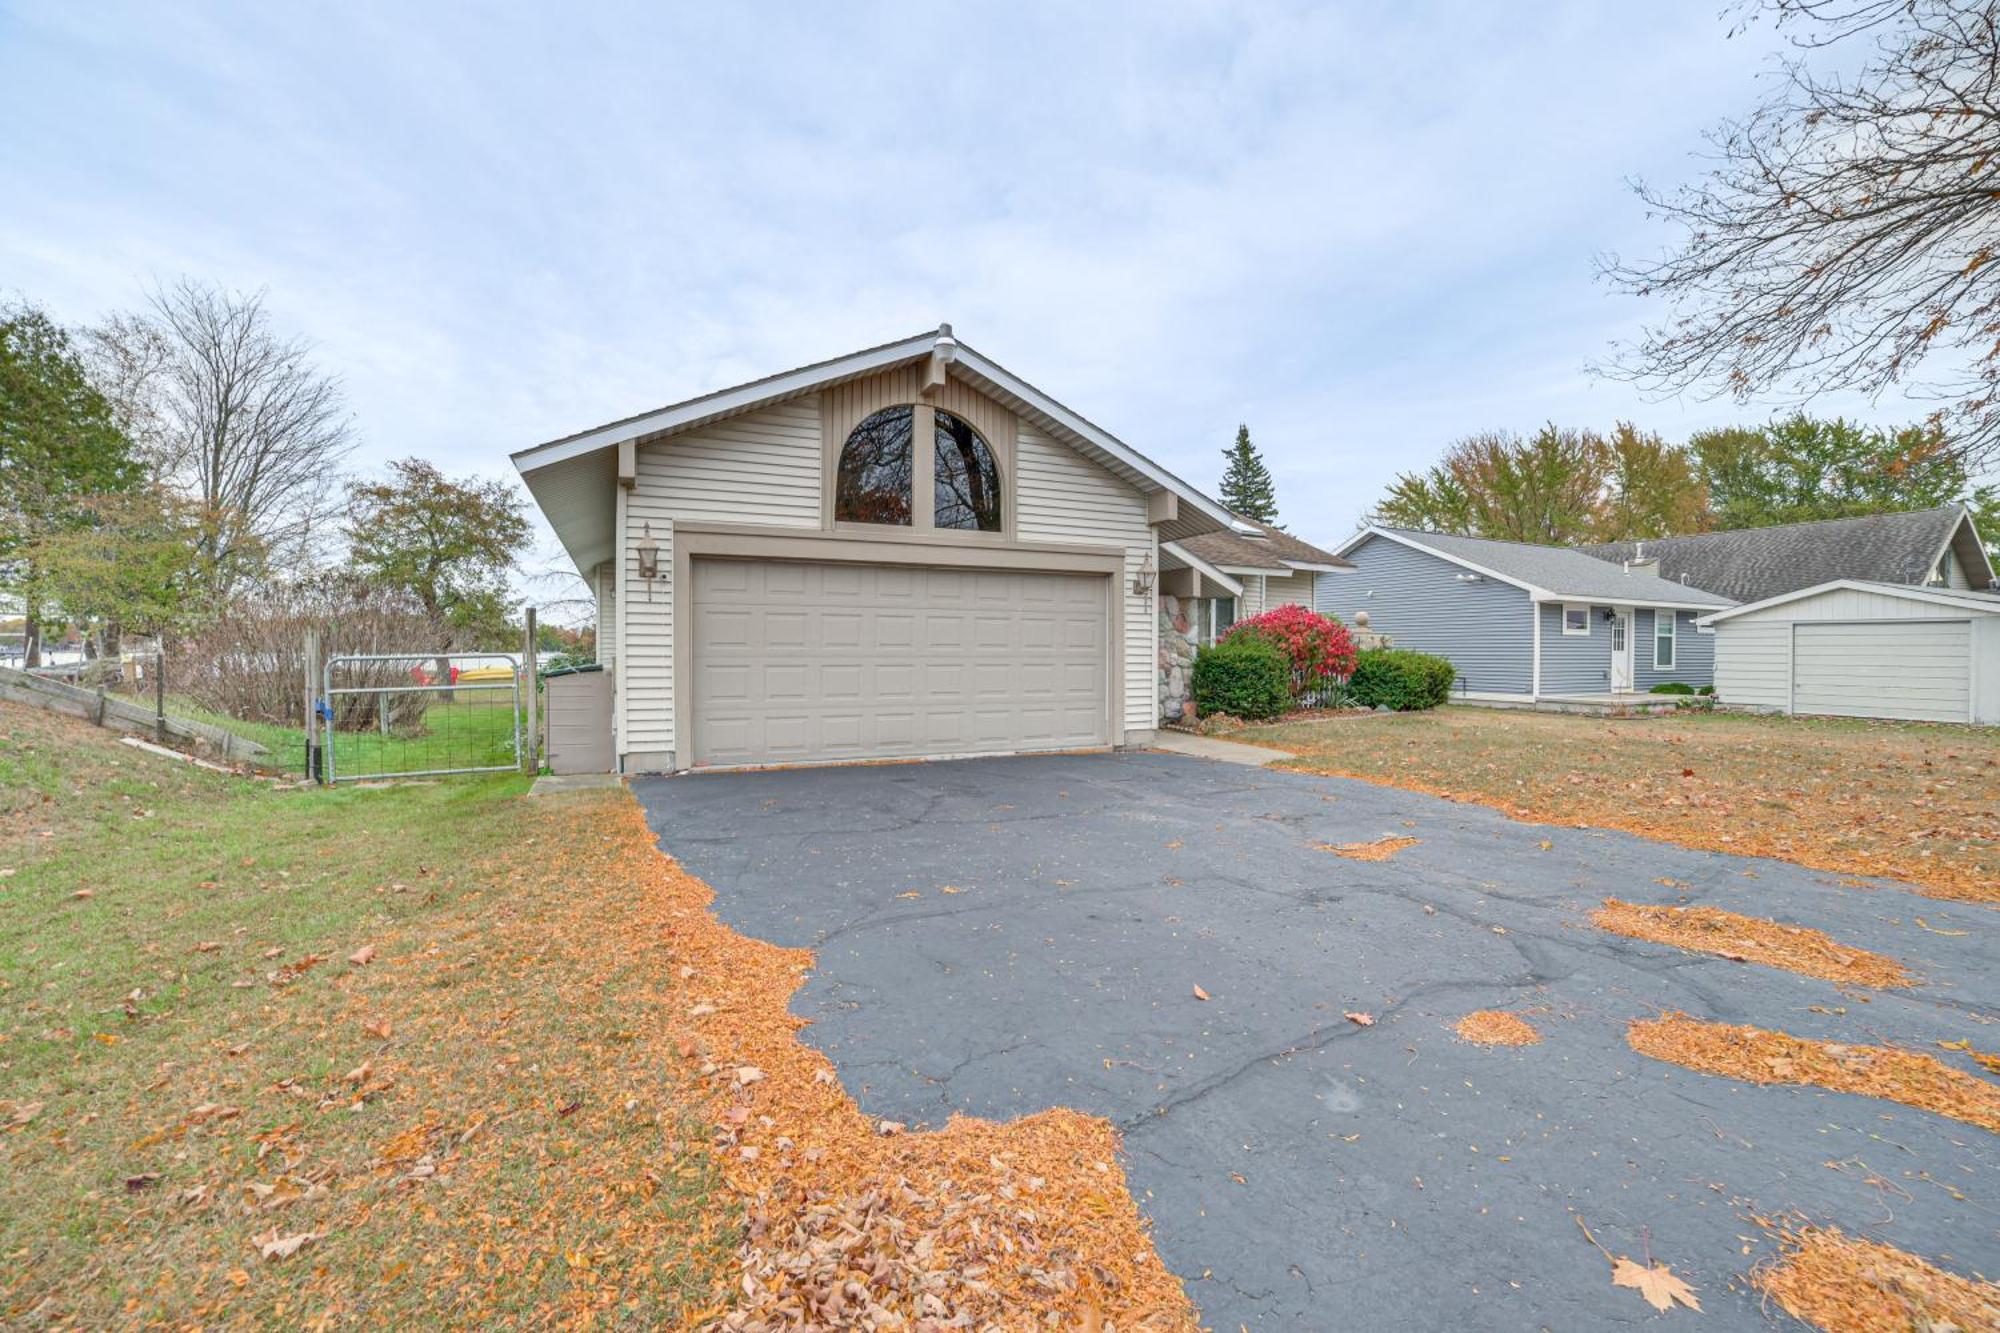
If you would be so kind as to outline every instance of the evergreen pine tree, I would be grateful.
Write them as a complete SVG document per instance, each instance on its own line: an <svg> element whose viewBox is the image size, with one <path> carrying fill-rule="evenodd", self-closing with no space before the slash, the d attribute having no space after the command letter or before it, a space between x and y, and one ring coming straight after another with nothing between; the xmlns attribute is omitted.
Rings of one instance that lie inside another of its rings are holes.
<svg viewBox="0 0 2000 1333"><path fill-rule="evenodd" d="M1233 512L1275 526L1278 512L1273 479L1250 437L1247 425L1239 425L1234 444L1223 452L1227 463L1220 489L1221 499Z"/></svg>

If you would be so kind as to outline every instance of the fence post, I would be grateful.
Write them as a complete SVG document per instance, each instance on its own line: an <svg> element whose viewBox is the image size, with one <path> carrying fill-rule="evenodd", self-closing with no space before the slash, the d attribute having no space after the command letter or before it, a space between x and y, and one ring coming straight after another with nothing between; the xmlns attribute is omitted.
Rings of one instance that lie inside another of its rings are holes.
<svg viewBox="0 0 2000 1333"><path fill-rule="evenodd" d="M164 744L166 740L166 718L164 704L164 651L162 646L155 654L154 698L155 708L155 743Z"/></svg>
<svg viewBox="0 0 2000 1333"><path fill-rule="evenodd" d="M525 609L524 629L523 682L527 692L527 734L523 757L525 771L532 776L539 773L538 691L537 620L536 609L531 606Z"/></svg>
<svg viewBox="0 0 2000 1333"><path fill-rule="evenodd" d="M305 742L306 776L309 780L323 783L321 756L318 741L318 712L317 705L320 646L319 633L315 627L305 630L304 653L304 712L303 721Z"/></svg>

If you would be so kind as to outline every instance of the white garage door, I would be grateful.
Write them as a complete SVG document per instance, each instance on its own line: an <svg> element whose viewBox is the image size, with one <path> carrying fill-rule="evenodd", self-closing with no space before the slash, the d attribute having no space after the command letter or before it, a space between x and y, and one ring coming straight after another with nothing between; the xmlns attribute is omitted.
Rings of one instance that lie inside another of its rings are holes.
<svg viewBox="0 0 2000 1333"><path fill-rule="evenodd" d="M1110 743L1107 580L1104 576L718 559L693 563L692 762L696 765L764 764L1087 747Z"/></svg>
<svg viewBox="0 0 2000 1333"><path fill-rule="evenodd" d="M1961 621L1868 621L1862 622L1797 623L1794 627L1793 672L1793 707L1796 712L1939 721L1968 721L1970 704L1970 622Z"/></svg>

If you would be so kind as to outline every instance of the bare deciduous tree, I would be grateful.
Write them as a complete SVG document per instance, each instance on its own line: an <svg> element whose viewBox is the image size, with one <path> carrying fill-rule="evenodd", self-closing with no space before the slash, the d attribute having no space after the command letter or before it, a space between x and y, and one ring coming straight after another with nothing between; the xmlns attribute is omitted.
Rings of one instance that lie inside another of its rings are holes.
<svg viewBox="0 0 2000 1333"><path fill-rule="evenodd" d="M340 499L335 481L340 463L356 444L340 383L311 364L311 344L275 331L260 294L244 296L186 279L155 290L145 311L113 317L94 332L100 379L117 404L122 425L140 445L159 480L216 513L204 566L220 570L240 570L242 553L258 547L282 558L296 557L326 530Z"/></svg>
<svg viewBox="0 0 2000 1333"><path fill-rule="evenodd" d="M1614 286L1666 301L1670 314L1633 347L1619 349L1606 369L1660 390L1730 393L1740 401L1766 392L1804 399L1839 388L1877 394L1895 387L1935 404L1933 423L1945 428L1969 467L2000 457L2000 250L2000 0L1744 0L1750 18L1769 16L1791 39L1793 54L1779 63L1772 91L1746 120L1726 122L1709 136L1711 172L1699 183L1668 191L1637 187L1655 215L1680 226L1685 238L1662 258L1645 264L1608 260L1603 269ZM1820 51L1866 43L1858 70L1846 74L1814 68Z"/></svg>

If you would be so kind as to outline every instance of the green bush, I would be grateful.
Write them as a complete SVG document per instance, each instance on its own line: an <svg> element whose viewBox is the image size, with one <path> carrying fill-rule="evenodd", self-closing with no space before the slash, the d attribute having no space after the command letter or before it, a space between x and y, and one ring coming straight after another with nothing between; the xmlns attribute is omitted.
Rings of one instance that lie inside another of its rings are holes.
<svg viewBox="0 0 2000 1333"><path fill-rule="evenodd" d="M1398 712L1434 708L1447 701L1456 675L1454 665L1444 658L1410 650L1377 648L1360 652L1348 687L1358 705L1371 708L1385 706Z"/></svg>
<svg viewBox="0 0 2000 1333"><path fill-rule="evenodd" d="M1291 673L1289 660L1282 650L1262 640L1243 637L1199 649L1191 675L1191 691L1200 717L1223 714L1255 720L1279 717L1289 709L1291 701Z"/></svg>
<svg viewBox="0 0 2000 1333"><path fill-rule="evenodd" d="M1691 686L1683 682L1672 681L1658 683L1651 687L1650 693L1657 695L1671 695L1690 696L1695 694L1696 690Z"/></svg>

